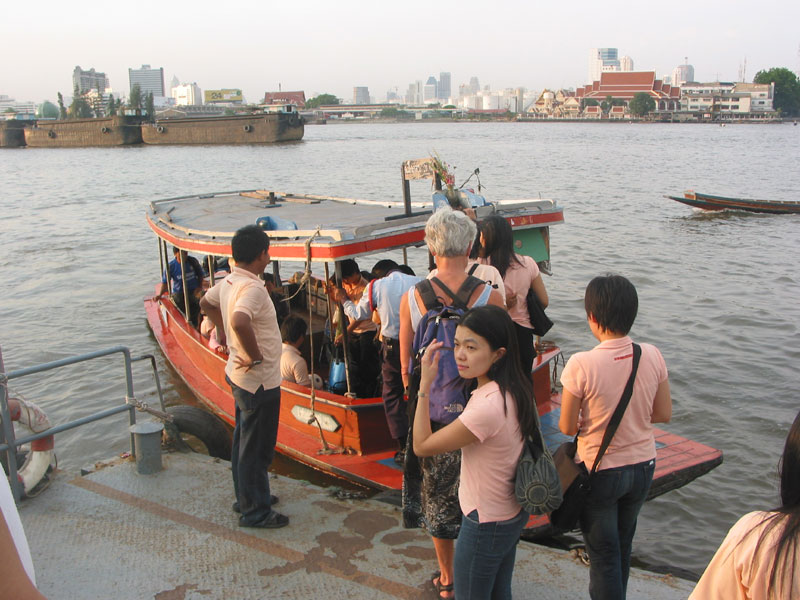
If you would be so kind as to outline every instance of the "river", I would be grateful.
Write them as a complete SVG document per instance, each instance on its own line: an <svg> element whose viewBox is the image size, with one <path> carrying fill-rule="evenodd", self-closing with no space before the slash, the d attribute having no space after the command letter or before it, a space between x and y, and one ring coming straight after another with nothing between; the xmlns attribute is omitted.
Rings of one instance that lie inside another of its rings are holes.
<svg viewBox="0 0 800 600"><path fill-rule="evenodd" d="M156 355L168 402L183 402L190 394L165 363L146 323L141 299L152 293L159 269L158 247L144 220L145 205L153 199L213 191L260 188L371 199L400 197L400 163L436 152L455 167L457 183L478 166L488 199L552 197L564 208L566 223L551 228L553 276L544 278L552 301L548 313L557 324L548 336L568 355L595 345L585 320L582 298L585 285L595 275L613 271L628 276L638 288L641 309L631 335L659 346L668 365L674 403L673 420L665 429L723 450L725 462L710 474L648 503L642 512L633 550L637 563L698 576L733 522L743 513L777 505L777 463L789 427L800 406L797 395L800 354L800 276L794 262L800 251L800 215L703 214L662 197L689 188L721 195L797 201L800 129L789 125L709 125L549 123L457 123L355 124L307 126L304 141L285 145L55 149L3 149L0 153L0 270L3 280L0 340L6 371L116 345ZM119 402L126 395L120 358L109 358L39 378L28 377L11 382L12 391L40 404L56 424ZM70 469L125 451L129 442L123 416L57 436L60 466ZM137 398L153 403L157 396L146 366L135 366ZM415 183L411 192L416 200L427 195L427 184Z"/></svg>

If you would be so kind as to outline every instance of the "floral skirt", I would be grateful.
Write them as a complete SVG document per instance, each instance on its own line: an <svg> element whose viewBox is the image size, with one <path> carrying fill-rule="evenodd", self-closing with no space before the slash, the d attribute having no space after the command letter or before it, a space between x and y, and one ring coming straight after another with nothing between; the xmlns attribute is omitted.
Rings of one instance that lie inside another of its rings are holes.
<svg viewBox="0 0 800 600"><path fill-rule="evenodd" d="M410 430L407 443L402 491L402 505L403 525L407 528L425 528L432 537L443 539L454 539L458 537L462 516L458 496L460 474L461 450L444 453L431 457L417 457L413 452L413 438ZM431 422L433 431L440 429L443 425Z"/></svg>

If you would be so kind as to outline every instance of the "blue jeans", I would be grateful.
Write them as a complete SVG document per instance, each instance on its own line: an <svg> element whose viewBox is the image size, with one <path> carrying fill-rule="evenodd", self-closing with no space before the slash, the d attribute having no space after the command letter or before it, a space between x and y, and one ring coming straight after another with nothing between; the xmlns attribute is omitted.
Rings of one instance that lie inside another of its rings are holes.
<svg viewBox="0 0 800 600"><path fill-rule="evenodd" d="M261 385L255 393L251 393L235 385L226 377L231 387L236 406L231 458L231 465L235 494L241 513L241 521L248 524L255 524L261 521L271 512L269 479L268 470L274 457L280 410L280 387L266 390Z"/></svg>
<svg viewBox="0 0 800 600"><path fill-rule="evenodd" d="M511 600L511 585L515 559L517 542L529 516L524 510L507 521L479 523L477 509L468 515L463 515L461 528L457 540L454 561L454 595L459 600Z"/></svg>
<svg viewBox="0 0 800 600"><path fill-rule="evenodd" d="M639 512L646 499L653 478L655 459L637 464L597 471L591 478L591 490L581 516L581 527L590 562L590 577L589 592L592 600L625 600L630 566L631 548Z"/></svg>

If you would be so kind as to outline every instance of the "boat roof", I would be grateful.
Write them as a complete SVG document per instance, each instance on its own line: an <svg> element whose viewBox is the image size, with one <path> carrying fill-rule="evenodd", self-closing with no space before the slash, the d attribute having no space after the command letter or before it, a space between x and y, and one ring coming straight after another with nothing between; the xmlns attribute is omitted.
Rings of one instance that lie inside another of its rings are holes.
<svg viewBox="0 0 800 600"><path fill-rule="evenodd" d="M268 216L277 228L266 231L271 238L270 255L275 260L284 260L322 262L351 258L388 250L423 245L425 224L433 209L430 202L411 202L411 216L406 216L403 201L377 201L303 194L292 194L266 190L243 190L172 198L151 202L146 216L149 225L161 239L185 250L220 256L231 256L230 242L237 229ZM497 213L507 218L514 229L540 228L563 222L563 210L549 199L503 201L475 208L478 219ZM286 222L296 225L297 229L287 228Z"/></svg>

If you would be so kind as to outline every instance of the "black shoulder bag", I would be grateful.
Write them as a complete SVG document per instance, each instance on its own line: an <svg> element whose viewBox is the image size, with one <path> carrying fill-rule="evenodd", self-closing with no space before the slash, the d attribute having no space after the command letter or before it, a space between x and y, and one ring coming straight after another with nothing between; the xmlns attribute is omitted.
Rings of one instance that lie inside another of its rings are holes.
<svg viewBox="0 0 800 600"><path fill-rule="evenodd" d="M576 453L578 434L572 441L561 444L552 456L559 474L563 493L563 503L550 514L550 521L553 526L562 531L569 531L575 529L591 488L590 482L620 423L632 396L633 386L641 355L641 348L638 344L632 343L633 351L632 370L619 403L605 431L601 446L596 456L591 472L588 472L584 463L577 464L573 461Z"/></svg>

